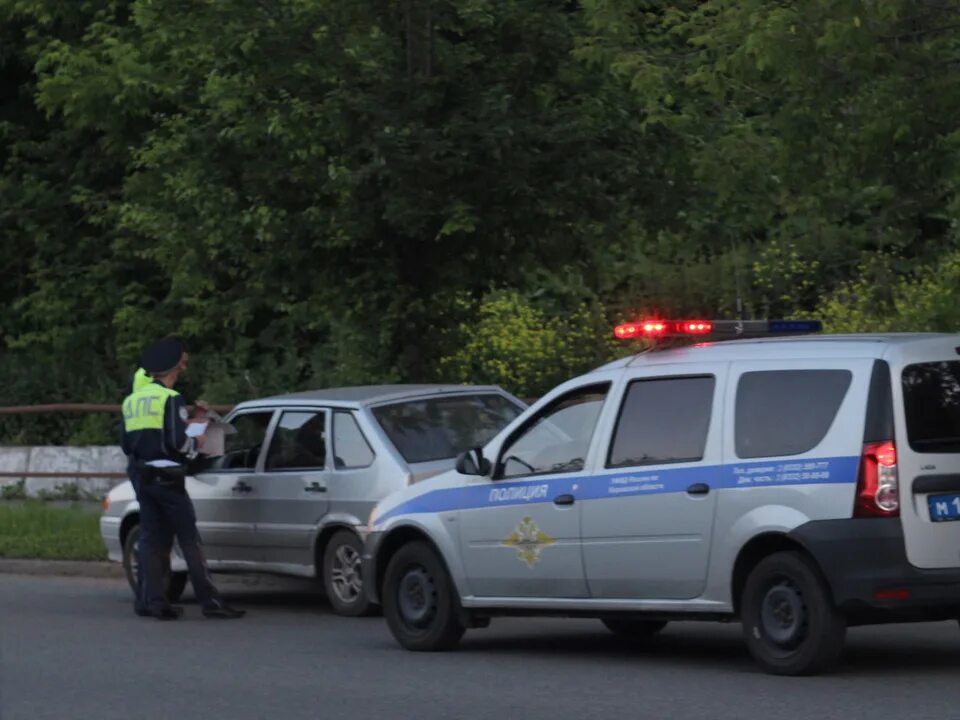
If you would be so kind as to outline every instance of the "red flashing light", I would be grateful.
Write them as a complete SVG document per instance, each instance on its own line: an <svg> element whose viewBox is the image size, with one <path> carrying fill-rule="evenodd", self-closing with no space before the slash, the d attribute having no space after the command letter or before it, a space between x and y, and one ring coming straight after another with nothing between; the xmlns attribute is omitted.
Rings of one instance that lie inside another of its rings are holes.
<svg viewBox="0 0 960 720"><path fill-rule="evenodd" d="M687 321L682 324L682 328L685 333L692 334L705 334L710 333L713 329L713 323L706 321Z"/></svg>
<svg viewBox="0 0 960 720"><path fill-rule="evenodd" d="M858 480L854 512L854 518L899 517L899 496L896 449L894 442L889 442L869 443L864 446Z"/></svg>
<svg viewBox="0 0 960 720"><path fill-rule="evenodd" d="M619 339L630 339L642 336L655 337L671 334L682 335L703 335L711 333L714 328L713 322L700 320L684 321L645 320L640 322L617 325L614 329L614 335Z"/></svg>

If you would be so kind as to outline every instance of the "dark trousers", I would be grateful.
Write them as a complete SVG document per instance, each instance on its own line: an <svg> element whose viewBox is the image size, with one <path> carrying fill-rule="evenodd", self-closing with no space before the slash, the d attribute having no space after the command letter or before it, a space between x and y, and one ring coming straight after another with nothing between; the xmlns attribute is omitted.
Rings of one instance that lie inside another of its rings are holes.
<svg viewBox="0 0 960 720"><path fill-rule="evenodd" d="M142 602L146 609L156 610L167 606L164 580L167 568L166 562L175 535L188 568L192 586L199 602L206 608L223 606L220 595L210 579L196 523L195 511L191 500L181 485L160 484L141 479L139 491L140 503L140 564L143 569Z"/></svg>
<svg viewBox="0 0 960 720"><path fill-rule="evenodd" d="M144 578L146 565L145 556L143 552L144 545L142 540L138 543L137 552L136 583L135 608L139 611L147 608L145 592L145 582ZM140 492L140 473L136 462L130 459L127 468L127 474L133 487L138 503L143 504ZM164 567L164 580L170 571L170 555L172 547L158 549L162 556Z"/></svg>

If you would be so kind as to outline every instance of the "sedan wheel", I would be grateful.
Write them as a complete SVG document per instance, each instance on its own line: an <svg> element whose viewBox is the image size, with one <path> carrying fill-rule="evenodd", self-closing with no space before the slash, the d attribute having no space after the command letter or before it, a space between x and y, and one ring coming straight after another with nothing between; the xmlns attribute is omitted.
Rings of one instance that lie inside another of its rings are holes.
<svg viewBox="0 0 960 720"><path fill-rule="evenodd" d="M361 616L375 612L377 608L368 601L363 590L361 571L361 561L362 545L358 535L348 530L341 530L336 533L328 543L325 551L322 571L325 590L330 603L338 614L346 616Z"/></svg>
<svg viewBox="0 0 960 720"><path fill-rule="evenodd" d="M124 543L123 558L123 565L126 578L136 599L139 588L139 550L140 528L137 524L129 532ZM169 603L174 603L178 601L185 589L188 579L188 574L184 572L170 572L168 561L164 570L164 581L166 588L166 598Z"/></svg>

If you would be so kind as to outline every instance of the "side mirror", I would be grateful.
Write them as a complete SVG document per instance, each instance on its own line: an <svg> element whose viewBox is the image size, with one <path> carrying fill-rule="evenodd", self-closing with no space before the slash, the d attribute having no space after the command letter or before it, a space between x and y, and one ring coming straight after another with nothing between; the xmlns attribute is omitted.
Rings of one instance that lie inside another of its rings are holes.
<svg viewBox="0 0 960 720"><path fill-rule="evenodd" d="M476 448L463 452L457 458L455 467L458 473L465 475L482 476L486 476L490 474L491 468L491 464L483 455L481 448Z"/></svg>

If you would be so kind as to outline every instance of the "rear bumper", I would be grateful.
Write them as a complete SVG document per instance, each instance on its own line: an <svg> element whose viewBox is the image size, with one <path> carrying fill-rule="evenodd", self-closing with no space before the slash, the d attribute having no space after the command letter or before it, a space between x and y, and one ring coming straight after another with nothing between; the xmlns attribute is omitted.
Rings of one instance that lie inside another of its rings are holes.
<svg viewBox="0 0 960 720"><path fill-rule="evenodd" d="M384 533L375 531L367 534L362 555L361 575L363 591L370 602L374 604L380 604L379 594L376 581L378 573L377 566L377 555Z"/></svg>
<svg viewBox="0 0 960 720"><path fill-rule="evenodd" d="M960 567L941 570L923 570L910 565L906 555L903 531L899 518L812 521L797 528L790 535L811 553L829 582L835 601L853 620L871 621L900 618L932 619L960 617Z"/></svg>

